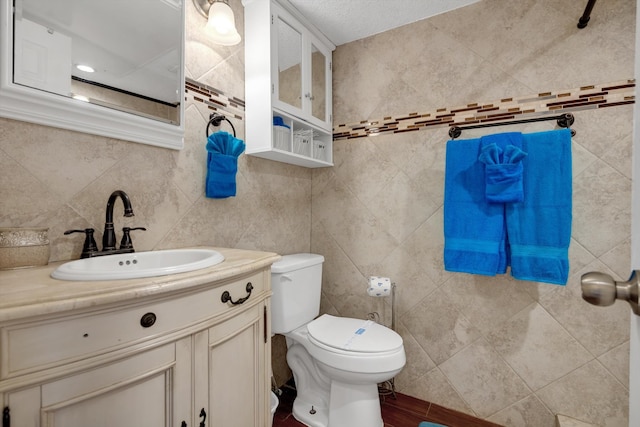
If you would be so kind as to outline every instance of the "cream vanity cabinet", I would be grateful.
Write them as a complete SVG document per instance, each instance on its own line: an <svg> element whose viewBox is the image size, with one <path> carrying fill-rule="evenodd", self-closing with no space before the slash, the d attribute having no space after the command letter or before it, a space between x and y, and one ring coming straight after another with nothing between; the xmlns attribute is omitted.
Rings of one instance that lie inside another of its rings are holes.
<svg viewBox="0 0 640 427"><path fill-rule="evenodd" d="M145 279L130 280L141 288L127 286L104 293L100 298L113 302L93 305L85 292L72 297L81 287L71 282L57 282L47 277L37 284L73 288L67 301L59 301L59 306L82 306L73 309L37 314L35 306L23 311L35 313L27 316L7 316L7 312L20 312L18 305L4 312L0 305L0 400L3 410L3 427L169 426L180 427L269 427L270 329L269 325L270 265L278 257L274 254L233 250L243 256L260 257L256 268L254 260L224 269L224 264L197 272L181 274L145 283ZM0 272L0 292L5 288L4 272ZM225 292L231 300L223 303ZM108 287L115 282L100 282Z"/></svg>
<svg viewBox="0 0 640 427"><path fill-rule="evenodd" d="M286 1L281 2L264 0L243 0L245 11L245 81L246 153L257 156L307 167L321 167L332 166L332 77L331 73L332 51L336 48L329 40L310 24ZM274 117L278 125L274 127Z"/></svg>

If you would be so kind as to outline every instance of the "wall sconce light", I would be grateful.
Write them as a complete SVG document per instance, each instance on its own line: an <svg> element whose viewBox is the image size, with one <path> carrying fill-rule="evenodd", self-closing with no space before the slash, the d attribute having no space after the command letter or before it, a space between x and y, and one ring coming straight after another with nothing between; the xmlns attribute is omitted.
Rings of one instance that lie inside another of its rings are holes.
<svg viewBox="0 0 640 427"><path fill-rule="evenodd" d="M233 12L227 0L193 0L194 3L199 13L208 19L206 26L206 32L214 43L226 46L231 46L237 44L242 40L235 26L235 20Z"/></svg>

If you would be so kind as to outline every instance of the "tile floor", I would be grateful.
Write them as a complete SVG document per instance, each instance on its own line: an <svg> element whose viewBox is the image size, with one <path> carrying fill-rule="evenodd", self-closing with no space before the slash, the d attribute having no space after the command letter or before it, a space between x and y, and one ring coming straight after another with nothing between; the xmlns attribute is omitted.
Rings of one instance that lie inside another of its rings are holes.
<svg viewBox="0 0 640 427"><path fill-rule="evenodd" d="M429 421L442 424L448 427L500 427L499 425L480 419L405 395L397 393L395 399L391 396L381 397L381 405L384 427L417 427L421 421ZM291 413L293 401L295 397L295 388L285 385L282 389L283 393L279 398L280 403L274 415L273 427L304 427L304 425L296 420Z"/></svg>

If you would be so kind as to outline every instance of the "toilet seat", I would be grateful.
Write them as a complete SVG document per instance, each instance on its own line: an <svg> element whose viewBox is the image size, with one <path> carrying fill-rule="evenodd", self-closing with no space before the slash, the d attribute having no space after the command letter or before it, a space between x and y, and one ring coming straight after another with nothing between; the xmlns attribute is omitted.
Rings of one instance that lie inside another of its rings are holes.
<svg viewBox="0 0 640 427"><path fill-rule="evenodd" d="M310 338L315 342L334 349L348 352L363 353L384 353L395 351L403 346L402 337L392 330L371 320L337 317L325 314L310 322L307 326Z"/></svg>
<svg viewBox="0 0 640 427"><path fill-rule="evenodd" d="M382 374L400 369L406 364L406 358L402 338L395 332L379 324L367 325L366 333L358 334L358 339L367 336L366 339L351 341L351 349L345 349L345 336L351 336L366 322L361 319L340 318L324 314L317 319L285 335L303 345L311 356L318 362L329 367L354 374ZM334 345L326 344L311 335L310 329L323 340ZM374 342L378 336L382 342L374 347ZM369 351L354 351L354 347L364 349Z"/></svg>

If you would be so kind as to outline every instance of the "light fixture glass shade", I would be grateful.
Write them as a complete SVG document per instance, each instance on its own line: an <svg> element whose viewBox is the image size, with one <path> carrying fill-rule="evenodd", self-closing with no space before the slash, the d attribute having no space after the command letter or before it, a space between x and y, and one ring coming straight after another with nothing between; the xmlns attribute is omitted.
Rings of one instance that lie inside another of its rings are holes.
<svg viewBox="0 0 640 427"><path fill-rule="evenodd" d="M235 20L233 12L229 5L221 1L216 1L210 6L207 27L207 32L212 41L221 45L229 46L237 44L242 40L235 26Z"/></svg>

